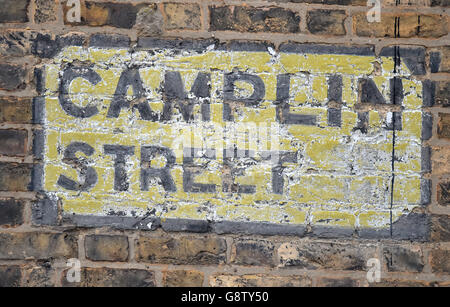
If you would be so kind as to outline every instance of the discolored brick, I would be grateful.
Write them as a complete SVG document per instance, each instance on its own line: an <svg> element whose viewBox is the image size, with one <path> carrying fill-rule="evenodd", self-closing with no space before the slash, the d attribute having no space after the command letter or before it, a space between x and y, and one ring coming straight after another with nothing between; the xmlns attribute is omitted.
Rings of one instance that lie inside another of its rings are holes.
<svg viewBox="0 0 450 307"><path fill-rule="evenodd" d="M445 139L450 140L450 113L439 113L438 130L437 128L438 137L442 139Z"/></svg>
<svg viewBox="0 0 450 307"><path fill-rule="evenodd" d="M199 30L201 27L201 13L200 6L196 4L170 3L164 3L164 11L167 17L167 21L165 27L168 30L186 29L187 30Z"/></svg>
<svg viewBox="0 0 450 307"><path fill-rule="evenodd" d="M7 0L0 0L0 23L23 23L28 21L27 11L30 0L13 0L15 1Z"/></svg>
<svg viewBox="0 0 450 307"><path fill-rule="evenodd" d="M226 241L222 238L211 236L197 237L185 236L177 237L173 236L161 237L145 237L141 236L137 242L137 260L142 262L159 263L184 264L217 264L224 263L226 259L225 253L226 249Z"/></svg>
<svg viewBox="0 0 450 307"><path fill-rule="evenodd" d="M28 191L32 189L31 182L32 166L28 164L6 163L0 163L0 191Z"/></svg>
<svg viewBox="0 0 450 307"><path fill-rule="evenodd" d="M15 156L22 156L26 155L27 151L28 137L28 132L25 130L17 130L9 129L7 130L0 130L0 155Z"/></svg>
<svg viewBox="0 0 450 307"><path fill-rule="evenodd" d="M26 86L28 71L23 65L13 64L0 63L0 90L12 91L24 89Z"/></svg>
<svg viewBox="0 0 450 307"><path fill-rule="evenodd" d="M128 258L128 237L124 236L102 235L90 235L85 237L85 242L86 258L95 261L126 261Z"/></svg>
<svg viewBox="0 0 450 307"><path fill-rule="evenodd" d="M3 265L1 266L0 267L0 287L17 287L21 286L21 282L22 274L20 267L16 265L6 266L7 265Z"/></svg>
<svg viewBox="0 0 450 307"><path fill-rule="evenodd" d="M320 9L316 10L308 11L307 16L307 27L310 33L314 34L327 35L345 35L346 33L344 22L346 18L346 14L344 10L329 10Z"/></svg>
<svg viewBox="0 0 450 307"><path fill-rule="evenodd" d="M0 122L5 123L11 123L26 124L32 122L32 103L31 98L15 97L0 97Z"/></svg>
<svg viewBox="0 0 450 307"><path fill-rule="evenodd" d="M232 263L242 265L251 265L274 266L274 245L270 241L256 240L252 240L239 240L234 242L232 250L231 261Z"/></svg>
<svg viewBox="0 0 450 307"><path fill-rule="evenodd" d="M163 272L163 277L162 282L163 286L168 287L202 287L204 278L204 273L199 271L191 270L176 270L174 271L167 271Z"/></svg>
<svg viewBox="0 0 450 307"><path fill-rule="evenodd" d="M210 16L210 31L227 31L250 32L265 32L288 33L296 33L300 31L299 25L300 21L300 16L294 12L283 8L267 8L263 9L251 7L237 6L233 7L229 6L218 7L214 6L209 6Z"/></svg>
<svg viewBox="0 0 450 307"><path fill-rule="evenodd" d="M422 272L424 265L423 252L417 247L388 246L383 248L383 252L385 259L387 265L388 271L393 272L404 272L402 271L411 272Z"/></svg>
<svg viewBox="0 0 450 307"><path fill-rule="evenodd" d="M12 199L8 199L6 200L0 200L0 226L17 226L22 224L23 222L24 202Z"/></svg>
<svg viewBox="0 0 450 307"><path fill-rule="evenodd" d="M310 278L306 276L298 275L300 276L278 276L263 274L234 275L225 275L214 275L210 277L210 286L215 287L310 287L312 283Z"/></svg>

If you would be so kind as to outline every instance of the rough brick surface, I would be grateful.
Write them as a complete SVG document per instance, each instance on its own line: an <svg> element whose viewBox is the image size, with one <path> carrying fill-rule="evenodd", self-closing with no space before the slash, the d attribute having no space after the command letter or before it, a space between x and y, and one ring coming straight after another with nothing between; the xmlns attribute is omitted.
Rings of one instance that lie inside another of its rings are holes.
<svg viewBox="0 0 450 307"><path fill-rule="evenodd" d="M27 164L5 163L0 163L0 191L28 191L32 189L31 182L32 178L31 177L32 170L32 166Z"/></svg>
<svg viewBox="0 0 450 307"><path fill-rule="evenodd" d="M15 156L24 156L27 152L28 132L24 130L15 130L9 129L11 130L0 130L0 155Z"/></svg>
<svg viewBox="0 0 450 307"><path fill-rule="evenodd" d="M351 270L360 271L366 269L366 264L368 259L377 257L377 251L375 246L368 246L361 244L344 244L322 243L315 242L313 243L303 242L301 243L284 243L278 248L279 264L284 267L297 267L310 269L329 268L344 270Z"/></svg>
<svg viewBox="0 0 450 307"><path fill-rule="evenodd" d="M57 2L55 1L41 0L35 0L36 9L34 19L36 23L39 23L52 22L56 20L57 12Z"/></svg>
<svg viewBox="0 0 450 307"><path fill-rule="evenodd" d="M24 89L26 85L26 80L28 72L26 68L22 65L12 64L0 63L0 90L4 90L11 91L15 90Z"/></svg>
<svg viewBox="0 0 450 307"><path fill-rule="evenodd" d="M231 262L235 264L244 265L250 265L273 266L274 264L274 246L271 242L267 241L247 240L240 240L235 242L232 249Z"/></svg>
<svg viewBox="0 0 450 307"><path fill-rule="evenodd" d="M205 273L193 270L186 271L188 270L178 270L174 271L167 271L163 273L163 278L162 282L163 286L168 287L199 287L203 285L204 274Z"/></svg>
<svg viewBox="0 0 450 307"><path fill-rule="evenodd" d="M450 241L450 217L446 215L434 215L432 219L432 228L431 239L435 242L446 242Z"/></svg>
<svg viewBox="0 0 450 307"><path fill-rule="evenodd" d="M24 203L20 201L12 199L5 200L0 200L0 226L17 226L23 223Z"/></svg>
<svg viewBox="0 0 450 307"><path fill-rule="evenodd" d="M263 274L255 274L253 275L249 274L247 275L223 275L211 276L210 281L210 286L215 287L307 287L311 286L312 283L309 277L303 276L274 276Z"/></svg>
<svg viewBox="0 0 450 307"><path fill-rule="evenodd" d="M22 273L20 267L15 265L9 266L4 265L0 266L0 287L18 287L21 285L21 281Z"/></svg>
<svg viewBox="0 0 450 307"><path fill-rule="evenodd" d="M223 238L211 237L194 237L184 236L179 238L173 237L140 237L137 242L137 259L144 262L159 263L188 264L217 264L224 263L226 259L225 253L226 247L226 243Z"/></svg>
<svg viewBox="0 0 450 307"><path fill-rule="evenodd" d="M437 192L438 204L442 206L449 206L450 204L450 182L445 180L440 182L439 182L437 186Z"/></svg>
<svg viewBox="0 0 450 307"><path fill-rule="evenodd" d="M341 10L312 10L307 13L307 25L309 32L313 34L330 35L345 35L346 31L344 26L344 22L346 17L345 11Z"/></svg>
<svg viewBox="0 0 450 307"><path fill-rule="evenodd" d="M394 14L381 14L381 22L369 23L366 16L366 13L362 13L354 15L353 20L354 31L358 36L379 37L395 37L395 18L399 16L399 33L398 37L405 38L417 37L430 38L438 38L448 34L448 18L443 15L427 15L405 14L396 15Z"/></svg>
<svg viewBox="0 0 450 307"><path fill-rule="evenodd" d="M450 140L450 113L439 113L438 132L438 137L441 138L445 139Z"/></svg>
<svg viewBox="0 0 450 307"><path fill-rule="evenodd" d="M383 253L386 260L388 271L404 271L421 272L424 267L424 263L423 254L419 247L410 247L392 246L383 248Z"/></svg>
<svg viewBox="0 0 450 307"><path fill-rule="evenodd" d="M202 24L201 20L202 16L201 13L200 6L196 4L164 3L164 11L166 15L167 21L165 28L168 30L186 29L187 30L199 30Z"/></svg>
<svg viewBox="0 0 450 307"><path fill-rule="evenodd" d="M61 258L67 259L77 257L77 244L76 237L70 234L52 233L0 233L0 259L6 259L10 260L19 259L38 259Z"/></svg>
<svg viewBox="0 0 450 307"><path fill-rule="evenodd" d="M85 236L85 242L86 258L95 261L126 261L128 258L128 238L125 236L94 235L93 235Z"/></svg>
<svg viewBox="0 0 450 307"><path fill-rule="evenodd" d="M0 97L0 122L4 123L8 123L27 124L32 122L32 102L30 98L12 97Z"/></svg>
<svg viewBox="0 0 450 307"><path fill-rule="evenodd" d="M0 23L22 23L28 21L27 10L30 0L19 0L15 1L5 0L0 0Z"/></svg>
<svg viewBox="0 0 450 307"><path fill-rule="evenodd" d="M82 268L80 276L80 282L68 282L66 277L67 275L67 271L63 272L61 277L62 285L66 287L151 287L155 286L155 279L154 272L145 270L129 269L94 268Z"/></svg>
<svg viewBox="0 0 450 307"><path fill-rule="evenodd" d="M438 273L450 273L450 251L448 250L432 250L431 253L431 267L433 272Z"/></svg>
<svg viewBox="0 0 450 307"><path fill-rule="evenodd" d="M227 6L219 7L213 6L209 8L210 12L210 31L228 31L251 32L267 32L290 33L294 33L299 32L299 25L300 19L299 15L291 11L285 9L279 8L260 9L252 7L247 7L239 6L233 7Z"/></svg>

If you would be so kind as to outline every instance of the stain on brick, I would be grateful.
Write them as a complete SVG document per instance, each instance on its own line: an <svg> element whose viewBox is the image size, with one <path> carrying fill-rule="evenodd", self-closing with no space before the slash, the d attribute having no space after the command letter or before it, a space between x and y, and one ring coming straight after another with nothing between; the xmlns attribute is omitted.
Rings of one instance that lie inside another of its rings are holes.
<svg viewBox="0 0 450 307"><path fill-rule="evenodd" d="M210 31L228 31L251 32L266 32L289 33L296 33L300 31L299 25L300 21L300 16L290 10L279 8L265 8L263 9L251 7L235 6L226 6L222 7L210 6Z"/></svg>
<svg viewBox="0 0 450 307"><path fill-rule="evenodd" d="M27 164L5 163L0 163L0 191L27 191L31 190L31 178L32 166Z"/></svg>
<svg viewBox="0 0 450 307"><path fill-rule="evenodd" d="M326 10L320 9L316 10L308 11L307 16L307 27L310 33L314 34L327 35L345 35L346 31L344 26L344 22L346 18L346 14L344 10Z"/></svg>
<svg viewBox="0 0 450 307"><path fill-rule="evenodd" d="M137 242L137 259L142 262L159 263L184 264L217 264L224 263L226 259L225 253L226 247L226 241L222 238L208 236L202 237L197 237L183 236L181 237L140 237Z"/></svg>
<svg viewBox="0 0 450 307"><path fill-rule="evenodd" d="M0 122L5 123L27 124L32 122L32 105L31 98L15 97L9 97L0 97Z"/></svg>
<svg viewBox="0 0 450 307"><path fill-rule="evenodd" d="M166 287L202 287L204 278L204 273L199 271L191 270L177 270L173 271L163 271L162 285Z"/></svg>
<svg viewBox="0 0 450 307"><path fill-rule="evenodd" d="M10 64L0 63L0 90L4 90L8 91L19 90L24 89L26 86L28 71L23 65L14 64Z"/></svg>
<svg viewBox="0 0 450 307"><path fill-rule="evenodd" d="M310 278L306 276L298 275L300 276L276 276L265 274L258 274L236 275L214 275L210 277L210 286L215 287L310 287L312 283Z"/></svg>
<svg viewBox="0 0 450 307"><path fill-rule="evenodd" d="M434 215L432 218L432 223L431 240L435 242L449 242L450 240L450 217L447 215Z"/></svg>
<svg viewBox="0 0 450 307"><path fill-rule="evenodd" d="M235 264L242 265L250 265L273 266L274 264L274 245L270 241L256 240L241 240L236 241L233 245L231 258L231 262Z"/></svg>
<svg viewBox="0 0 450 307"><path fill-rule="evenodd" d="M25 259L38 259L63 258L65 259L77 257L77 241L75 235L60 233L34 233L31 232L27 233L0 233L0 259L4 260Z"/></svg>
<svg viewBox="0 0 450 307"><path fill-rule="evenodd" d="M56 21L57 12L57 2L55 1L41 0L35 0L35 6L36 4L34 20L37 24L43 23Z"/></svg>
<svg viewBox="0 0 450 307"><path fill-rule="evenodd" d="M28 21L27 11L30 0L13 0L15 1L7 0L0 0L0 23L23 23Z"/></svg>
<svg viewBox="0 0 450 307"><path fill-rule="evenodd" d="M4 265L0 266L0 287L19 287L21 286L21 282L22 274L20 267L15 265L7 266L2 266Z"/></svg>
<svg viewBox="0 0 450 307"><path fill-rule="evenodd" d="M61 282L64 287L156 287L155 275L153 271L142 270L138 269L127 269L105 268L82 268L80 279L80 283L73 282L69 283L66 278L67 271L64 271L61 276Z"/></svg>
<svg viewBox="0 0 450 307"><path fill-rule="evenodd" d="M23 201L20 201L12 199L8 199L6 200L0 200L0 226L5 226L12 227L20 225L23 223L24 204Z"/></svg>
<svg viewBox="0 0 450 307"><path fill-rule="evenodd" d="M393 246L383 248L383 252L387 265L388 271L393 272L404 272L402 271L411 272L422 272L424 265L423 255L421 250L417 247L409 247Z"/></svg>
<svg viewBox="0 0 450 307"><path fill-rule="evenodd" d="M27 147L28 133L26 130L14 130L0 130L0 155L13 156L22 156L26 155L27 151Z"/></svg>
<svg viewBox="0 0 450 307"><path fill-rule="evenodd" d="M101 235L90 235L85 237L85 242L86 258L95 261L127 261L128 257L128 238L125 236Z"/></svg>
<svg viewBox="0 0 450 307"><path fill-rule="evenodd" d="M439 113L438 130L437 129L438 137L441 138L449 140L450 140L450 113Z"/></svg>
<svg viewBox="0 0 450 307"><path fill-rule="evenodd" d="M432 250L430 254L431 258L430 262L431 264L431 268L433 273L444 273L449 274L450 272L450 250L439 250L435 249L437 250Z"/></svg>
<svg viewBox="0 0 450 307"><path fill-rule="evenodd" d="M168 30L175 30L179 29L192 30L199 30L202 24L200 19L202 18L201 13L200 6L196 4L170 3L164 3L164 11L166 15L167 21L165 28Z"/></svg>
<svg viewBox="0 0 450 307"><path fill-rule="evenodd" d="M283 243L278 249L279 265L282 267L296 267L310 269L324 269L347 270L352 270L361 271L366 269L366 264L368 259L373 258L377 256L376 247L370 245L358 244L350 244L328 243L315 242L313 243L303 242L301 243Z"/></svg>

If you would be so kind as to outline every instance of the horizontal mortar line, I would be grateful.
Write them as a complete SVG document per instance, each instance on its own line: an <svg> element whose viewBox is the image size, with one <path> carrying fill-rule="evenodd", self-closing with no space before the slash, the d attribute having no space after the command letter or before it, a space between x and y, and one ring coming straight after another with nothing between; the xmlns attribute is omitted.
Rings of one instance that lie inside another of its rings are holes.
<svg viewBox="0 0 450 307"><path fill-rule="evenodd" d="M18 199L22 198L27 199L35 199L36 197L36 192L32 192L18 191L17 192L11 191L0 191L0 198L14 198Z"/></svg>
<svg viewBox="0 0 450 307"><path fill-rule="evenodd" d="M15 163L28 164L32 164L34 163L34 159L33 156L17 157L4 156L0 155L0 162Z"/></svg>

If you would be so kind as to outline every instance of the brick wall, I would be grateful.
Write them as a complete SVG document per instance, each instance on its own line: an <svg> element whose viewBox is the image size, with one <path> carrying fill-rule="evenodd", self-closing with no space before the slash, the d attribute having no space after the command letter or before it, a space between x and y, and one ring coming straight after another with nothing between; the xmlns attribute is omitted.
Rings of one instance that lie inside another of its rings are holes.
<svg viewBox="0 0 450 307"><path fill-rule="evenodd" d="M365 0L305 0L241 1L237 0L109 1L82 1L80 23L67 21L66 1L34 0L0 0L0 286L186 286L448 286L450 282L450 221L450 92L449 1L384 0L380 23L368 23L366 17L367 8ZM430 87L429 105L426 109L433 117L432 136L425 142L431 149L432 172L426 175L432 182L431 203L415 212L427 215L430 226L425 242L391 239L334 238L326 233L300 237L295 235L257 235L238 231L231 233L210 232L208 227L165 227L152 231L125 230L110 226L96 227L76 227L63 223L56 226L38 226L32 216L33 208L40 196L35 190L33 175L41 158L37 144L43 123L36 116L37 98L42 90L42 69L65 46L74 44L86 46L103 38L97 34L115 35L104 38L102 44L133 46L143 36L186 40L213 39L223 42L238 40L268 42L276 47L285 42L340 44L351 46L373 46L378 54L385 46L421 46L426 48L426 73L421 77ZM366 263L369 258L379 258L382 264L381 282L368 284ZM68 283L66 261L74 257L81 261L81 284Z"/></svg>

